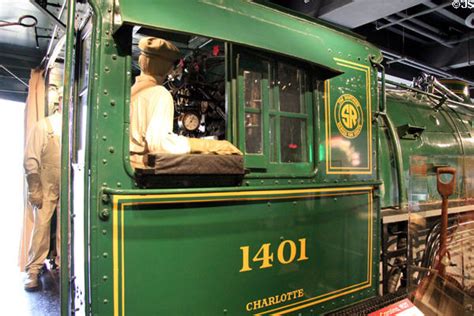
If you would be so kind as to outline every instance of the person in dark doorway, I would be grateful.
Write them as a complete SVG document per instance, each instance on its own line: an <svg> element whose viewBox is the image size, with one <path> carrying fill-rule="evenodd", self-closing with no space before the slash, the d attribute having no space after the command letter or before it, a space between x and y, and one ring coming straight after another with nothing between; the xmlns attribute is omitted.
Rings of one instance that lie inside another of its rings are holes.
<svg viewBox="0 0 474 316"><path fill-rule="evenodd" d="M28 187L28 200L34 208L34 218L33 229L28 254L28 259L25 268L27 275L24 285L25 290L29 291L33 291L39 288L39 281L38 277L49 252L50 242L50 225L52 216L57 208L59 199L61 126L61 98L58 94L57 101L58 99L56 113L36 122L28 136L25 149L24 166ZM56 250L59 258L60 237L59 230L59 215L58 217L56 235Z"/></svg>
<svg viewBox="0 0 474 316"><path fill-rule="evenodd" d="M140 40L139 45L141 52L139 59L141 75L137 77L131 92L130 123L130 143L131 163L134 168L144 168L143 158L145 153L160 154L158 153L175 154L199 153L204 154L242 154L237 148L227 141L189 138L173 133L173 127L174 105L171 93L162 85L167 75L172 69L174 61L179 58L179 49L173 44L163 39L151 37L145 37Z"/></svg>

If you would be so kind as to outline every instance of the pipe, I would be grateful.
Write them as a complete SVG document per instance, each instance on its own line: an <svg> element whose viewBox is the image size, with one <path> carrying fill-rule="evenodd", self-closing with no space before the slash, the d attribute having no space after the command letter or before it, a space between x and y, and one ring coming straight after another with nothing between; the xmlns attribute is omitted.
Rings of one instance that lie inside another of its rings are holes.
<svg viewBox="0 0 474 316"><path fill-rule="evenodd" d="M441 100L444 98L441 96L437 95L415 88L407 86L407 85L386 79L386 83L396 86L419 93L426 95L433 98L437 100ZM474 105L472 105L464 103L449 99L449 101L447 105L450 106L450 104L456 107L457 106L466 108L471 111L474 111ZM472 112L471 115L473 114Z"/></svg>
<svg viewBox="0 0 474 316"><path fill-rule="evenodd" d="M404 32L394 27L389 27L388 30L394 33L404 37L418 42L424 45L428 45L430 43L420 37L415 36L409 33Z"/></svg>
<svg viewBox="0 0 474 316"><path fill-rule="evenodd" d="M397 62L423 71L428 73L437 75L438 76L452 78L452 76L448 75L448 74L441 71L433 68L414 61L409 59L410 58L394 56L385 56L390 59L391 59L392 63Z"/></svg>
<svg viewBox="0 0 474 316"><path fill-rule="evenodd" d="M465 21L465 25L470 28L474 28L474 13L472 13L466 17Z"/></svg>
<svg viewBox="0 0 474 316"><path fill-rule="evenodd" d="M35 7L48 16L52 18L55 22L62 30L66 30L67 28L65 24L53 14L48 10L47 11L46 6L42 6L42 3L39 2L39 0L32 0L31 2ZM67 0L64 2L68 2Z"/></svg>
<svg viewBox="0 0 474 316"><path fill-rule="evenodd" d="M388 17L383 18L387 20L390 22L396 22L400 25L414 32L431 39L439 43L440 44L449 48L452 48L453 46L449 44L445 40L434 34L421 30L417 27L413 25L408 24L404 22L399 22L395 19ZM393 23L388 23L390 24L383 25L386 26L390 25Z"/></svg>
<svg viewBox="0 0 474 316"><path fill-rule="evenodd" d="M406 58L404 57L401 58L393 59L386 62L387 66L388 65L395 63L398 63L406 60Z"/></svg>
<svg viewBox="0 0 474 316"><path fill-rule="evenodd" d="M41 63L42 65L48 58L49 60L49 55L51 51L53 44L54 40L56 37L58 30L58 26L59 25L55 24L52 35L51 40L49 43L47 50L47 51L43 60ZM58 15L58 19L61 19L62 16L66 6L67 1L64 1L63 5L62 6Z"/></svg>
<svg viewBox="0 0 474 316"><path fill-rule="evenodd" d="M386 111L386 102L385 83L385 69L383 65L379 62L378 63L372 55L370 58L372 64L381 70L381 88L382 98L380 103L379 104L379 111L383 113L387 112Z"/></svg>
<svg viewBox="0 0 474 316"><path fill-rule="evenodd" d="M65 44L66 40L66 35L63 35L58 41L53 51L49 57L45 56L45 59L42 60L47 61L46 65L46 69L47 69L51 68L54 64L56 60L61 52Z"/></svg>
<svg viewBox="0 0 474 316"><path fill-rule="evenodd" d="M421 27L434 33L435 34L441 34L442 32L437 28L433 26L418 19L413 18L410 22ZM397 17L403 18L407 17L407 15L402 13L396 13ZM445 35L444 33L443 35Z"/></svg>
<svg viewBox="0 0 474 316"><path fill-rule="evenodd" d="M465 26L465 21L461 18L455 14L443 8L441 8L436 11L436 12L460 24ZM433 8L437 6L438 5L434 3L429 1L424 3L422 3L426 6Z"/></svg>
<svg viewBox="0 0 474 316"><path fill-rule="evenodd" d="M429 9L425 10L409 16L407 16L399 20L394 21L388 24L384 25L380 27L376 27L377 30L380 30L393 25L400 24L401 24L401 22L409 20L416 17L430 13L446 7L452 3L450 1L449 3L445 3ZM383 17L386 19L388 19L388 17Z"/></svg>
<svg viewBox="0 0 474 316"><path fill-rule="evenodd" d="M470 34L472 35L468 35L463 37L456 40L452 40L447 42L449 44L456 44L471 40L472 39L474 39L474 34Z"/></svg>
<svg viewBox="0 0 474 316"><path fill-rule="evenodd" d="M27 83L22 80L22 79L17 76L12 72L6 68L3 64L0 64L0 68L2 68L3 69L13 77L23 84L25 86L28 88L29 87Z"/></svg>
<svg viewBox="0 0 474 316"><path fill-rule="evenodd" d="M460 97L453 92L445 86L442 84L436 79L433 80L433 85L439 89L444 93L450 96L456 100L463 103L464 99Z"/></svg>
<svg viewBox="0 0 474 316"><path fill-rule="evenodd" d="M393 59L400 59L400 63L425 71L429 73L435 74L443 77L461 80L467 83L471 86L474 86L474 81L470 80L451 74L440 69L435 68L421 63L405 57L403 57L395 53L388 51L384 49L381 49L382 53L387 57Z"/></svg>
<svg viewBox="0 0 474 316"><path fill-rule="evenodd" d="M61 316L71 315L71 306L70 301L71 297L70 268L70 257L69 252L70 239L69 234L70 230L71 206L71 186L70 161L71 157L70 142L70 115L72 99L72 88L74 69L75 19L76 0L67 0L67 23L66 32L67 40L65 50L65 57L63 94L62 129L61 152L61 188L67 188L61 191L60 196L60 218L61 224L60 229L62 254L60 259L61 263L61 267L60 276L61 280L60 284Z"/></svg>
<svg viewBox="0 0 474 316"><path fill-rule="evenodd" d="M405 64L430 73L438 75L438 76L447 77L451 78L453 76L448 73L443 71L424 64L418 62L413 60L406 57L404 57L391 53L383 51L384 54L389 55L393 55L391 56L387 56L387 57L392 59L397 59L399 63Z"/></svg>
<svg viewBox="0 0 474 316"><path fill-rule="evenodd" d="M0 89L0 93L13 93L22 94L26 94L29 92L25 91L13 90Z"/></svg>

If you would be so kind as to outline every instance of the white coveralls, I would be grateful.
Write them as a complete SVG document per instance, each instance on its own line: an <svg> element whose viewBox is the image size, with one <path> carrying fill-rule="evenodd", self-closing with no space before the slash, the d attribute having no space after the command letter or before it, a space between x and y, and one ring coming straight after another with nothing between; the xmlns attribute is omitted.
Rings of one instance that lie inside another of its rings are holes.
<svg viewBox="0 0 474 316"><path fill-rule="evenodd" d="M34 126L28 138L25 150L25 157L24 166L26 175L39 174L42 192L42 208L34 207L34 222L27 263L25 269L28 274L38 274L43 265L48 253L50 244L50 225L52 216L58 204L59 196L60 170L60 146L61 124L61 115L56 113L37 122ZM56 237L57 252L59 257L60 242L59 213L58 211Z"/></svg>
<svg viewBox="0 0 474 316"><path fill-rule="evenodd" d="M131 163L134 168L143 167L143 153L154 153L185 154L190 152L190 146L187 138L173 133L174 105L173 99L171 94L163 85L158 85L157 81L153 76L142 74L136 78L136 82L132 88L131 104L130 111L130 141Z"/></svg>

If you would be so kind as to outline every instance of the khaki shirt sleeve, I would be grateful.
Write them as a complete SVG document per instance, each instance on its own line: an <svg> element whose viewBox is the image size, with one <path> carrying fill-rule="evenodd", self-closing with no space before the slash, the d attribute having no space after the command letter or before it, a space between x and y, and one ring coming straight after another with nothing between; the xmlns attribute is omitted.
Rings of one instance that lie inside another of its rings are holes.
<svg viewBox="0 0 474 316"><path fill-rule="evenodd" d="M153 88L153 92L150 96L149 104L150 116L149 124L146 129L146 134L145 136L149 151L153 153L156 152L160 152L162 148L162 140L167 134L172 132L173 125L174 107L172 96L163 86L158 86Z"/></svg>
<svg viewBox="0 0 474 316"><path fill-rule="evenodd" d="M161 153L180 154L189 153L190 150L187 138L177 135L173 133L174 109L174 102L171 93L162 86L157 86L154 90L150 100L150 105L151 115L149 123L146 130L146 140L148 147L150 153Z"/></svg>
<svg viewBox="0 0 474 316"><path fill-rule="evenodd" d="M44 138L45 138L44 129L42 128L41 121L38 121L33 127L28 136L26 145L25 149L24 160L24 167L26 175L37 173L39 173L39 169L41 165L41 154L44 148L45 143Z"/></svg>

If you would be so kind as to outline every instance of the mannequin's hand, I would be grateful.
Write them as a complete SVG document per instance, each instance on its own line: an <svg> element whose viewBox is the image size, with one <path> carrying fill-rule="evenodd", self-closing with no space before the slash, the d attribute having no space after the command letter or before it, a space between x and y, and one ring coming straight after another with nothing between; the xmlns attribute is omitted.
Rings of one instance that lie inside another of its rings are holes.
<svg viewBox="0 0 474 316"><path fill-rule="evenodd" d="M28 190L28 200L33 207L41 208L42 206L43 195L41 182L39 174L31 174L27 176Z"/></svg>
<svg viewBox="0 0 474 316"><path fill-rule="evenodd" d="M191 153L202 154L206 154L229 155L242 155L241 151L229 142L224 140L215 140L205 139L189 138L189 142Z"/></svg>

